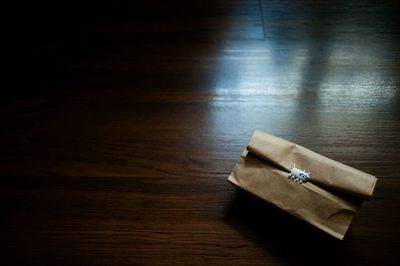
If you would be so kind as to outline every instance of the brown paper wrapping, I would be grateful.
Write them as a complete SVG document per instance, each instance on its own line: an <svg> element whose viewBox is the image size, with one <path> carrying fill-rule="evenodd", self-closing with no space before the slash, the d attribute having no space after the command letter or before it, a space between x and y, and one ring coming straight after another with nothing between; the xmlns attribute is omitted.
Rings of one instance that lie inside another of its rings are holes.
<svg viewBox="0 0 400 266"><path fill-rule="evenodd" d="M377 179L373 176L323 156L308 149L262 131L256 131L252 137L249 144L228 178L230 182L281 209L315 226L339 239L343 238L356 212L364 199L371 198ZM311 181L301 184L287 178L295 162L297 168L305 169L311 173Z"/></svg>

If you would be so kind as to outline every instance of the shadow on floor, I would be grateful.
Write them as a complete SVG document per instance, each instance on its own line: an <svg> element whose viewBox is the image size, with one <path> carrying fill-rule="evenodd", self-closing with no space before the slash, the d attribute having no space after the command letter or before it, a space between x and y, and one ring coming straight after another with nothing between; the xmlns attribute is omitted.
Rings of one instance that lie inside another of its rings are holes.
<svg viewBox="0 0 400 266"><path fill-rule="evenodd" d="M272 255L280 259L281 261L290 265L316 264L331 265L344 265L349 263L346 245L346 239L351 238L351 228L343 242L338 240L322 231L286 213L263 202L257 198L245 192L238 190L234 199L228 207L226 213L226 218L233 227L258 245L263 247Z"/></svg>

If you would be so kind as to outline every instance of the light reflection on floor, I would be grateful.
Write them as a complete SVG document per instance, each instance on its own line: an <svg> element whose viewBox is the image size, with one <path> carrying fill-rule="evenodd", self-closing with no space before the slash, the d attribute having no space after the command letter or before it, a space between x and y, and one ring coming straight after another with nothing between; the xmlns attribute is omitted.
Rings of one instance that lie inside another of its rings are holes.
<svg viewBox="0 0 400 266"><path fill-rule="evenodd" d="M286 13L275 13L264 6L264 38L244 39L227 38L222 46L218 60L212 88L213 99L211 109L212 130L223 138L233 131L243 138L250 136L254 129L263 129L284 137L289 135L291 139L306 142L311 139L317 144L325 145L342 141L357 144L357 140L365 139L376 140L376 133L371 134L367 132L380 132L374 125L374 119L384 119L386 109L392 102L397 93L396 80L392 80L393 72L389 44L374 37L379 29L372 23L359 23L348 14L338 11L336 17L324 18L324 14L317 10L305 12L297 25L295 15L302 10L290 10ZM332 136L332 127L338 120L346 126L342 132ZM288 28L275 28L273 21L288 21ZM318 28L313 28L315 19L323 22ZM366 154L373 154L375 150L365 150ZM305 132L314 132L306 137ZM286 6L276 7L285 10ZM299 23L305 20L311 23ZM380 100L374 101L377 96Z"/></svg>

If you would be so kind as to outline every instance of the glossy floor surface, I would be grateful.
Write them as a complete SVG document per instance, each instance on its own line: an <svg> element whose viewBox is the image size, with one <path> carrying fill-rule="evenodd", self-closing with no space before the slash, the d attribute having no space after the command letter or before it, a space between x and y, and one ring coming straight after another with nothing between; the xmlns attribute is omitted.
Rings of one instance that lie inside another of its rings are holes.
<svg viewBox="0 0 400 266"><path fill-rule="evenodd" d="M183 265L194 264L327 265L398 265L400 242L400 137L400 36L398 18L399 4L363 1L263 1L240 0L236 1L148 1L142 4L117 0L107 4L71 2L26 6L17 25L11 76L14 81L9 93L1 98L1 132L0 189L1 197L0 242L9 265ZM329 157L379 177L374 197L363 204L344 241L340 241L232 187L226 179L255 129L262 129L307 147Z"/></svg>

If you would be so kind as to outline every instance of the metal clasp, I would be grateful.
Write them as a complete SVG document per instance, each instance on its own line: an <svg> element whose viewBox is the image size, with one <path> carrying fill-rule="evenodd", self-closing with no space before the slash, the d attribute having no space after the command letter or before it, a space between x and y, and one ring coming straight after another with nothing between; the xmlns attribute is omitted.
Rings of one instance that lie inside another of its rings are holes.
<svg viewBox="0 0 400 266"><path fill-rule="evenodd" d="M308 172L305 170L301 170L295 167L295 163L289 175L289 179L293 180L300 183L301 184L309 181L310 177L310 172Z"/></svg>

